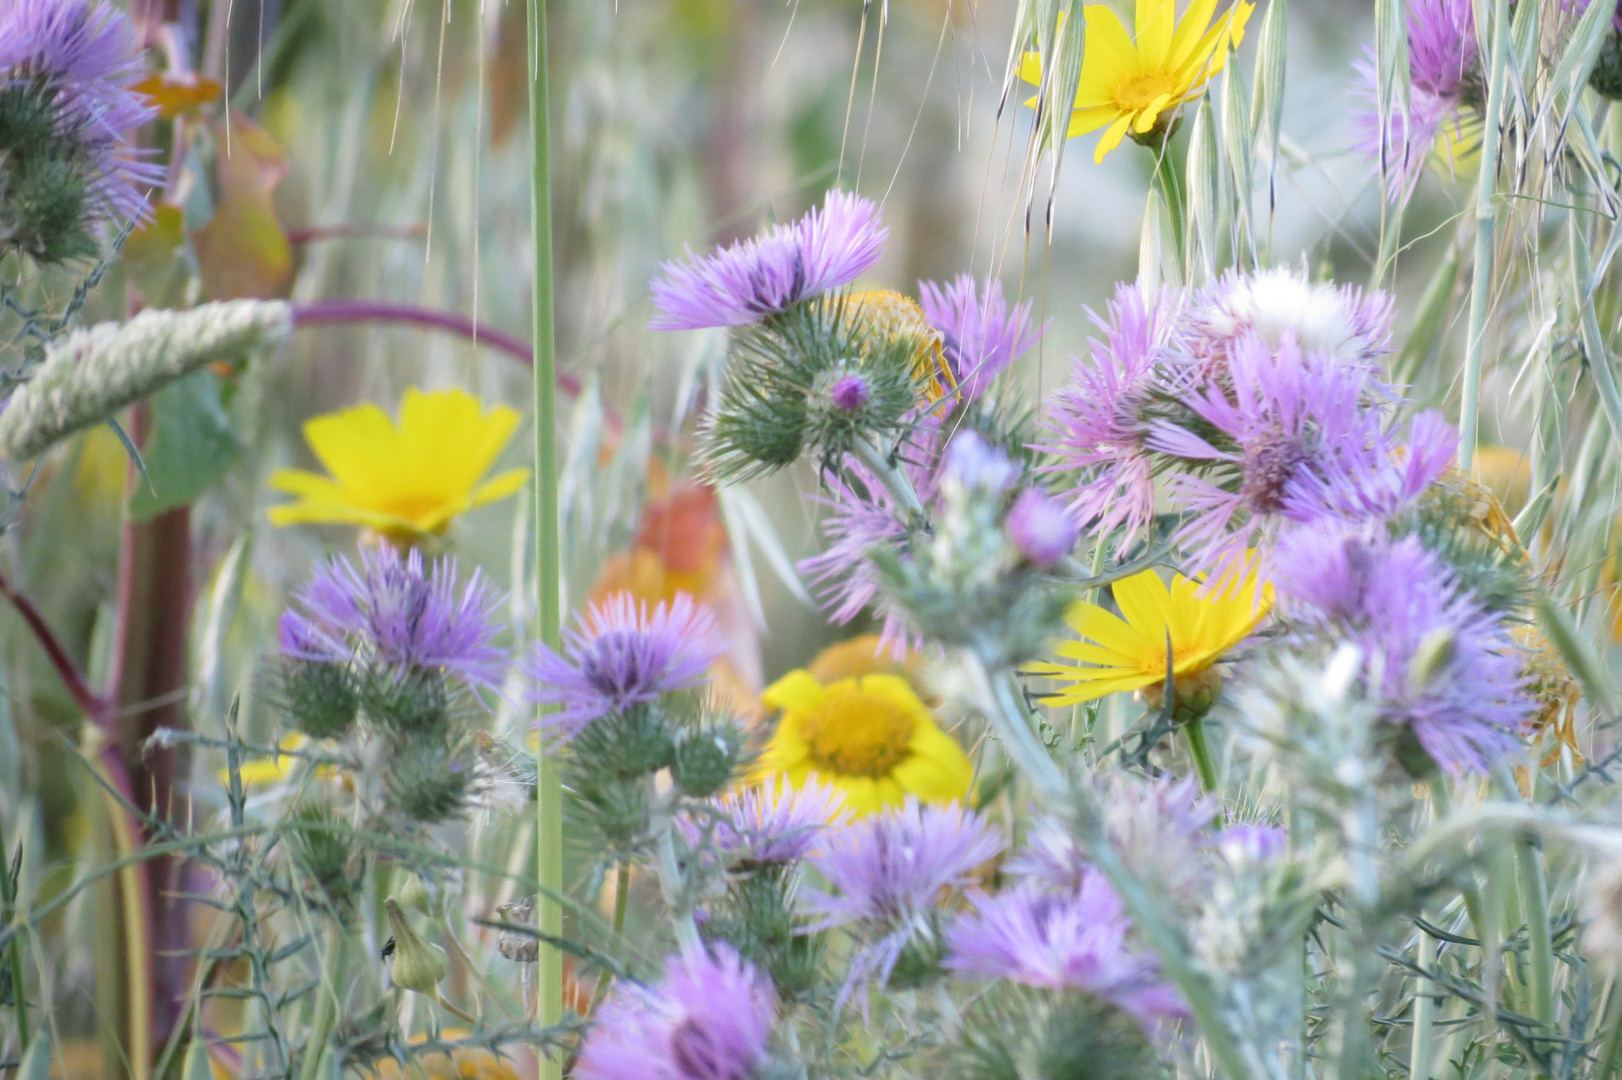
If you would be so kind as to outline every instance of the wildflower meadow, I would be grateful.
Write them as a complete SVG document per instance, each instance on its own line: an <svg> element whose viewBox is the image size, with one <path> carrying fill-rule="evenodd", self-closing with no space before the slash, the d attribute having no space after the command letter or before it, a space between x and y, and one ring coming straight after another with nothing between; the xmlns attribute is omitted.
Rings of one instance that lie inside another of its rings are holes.
<svg viewBox="0 0 1622 1080"><path fill-rule="evenodd" d="M1579 0L0 0L0 1079L258 1080L1622 1080L1622 3Z"/></svg>

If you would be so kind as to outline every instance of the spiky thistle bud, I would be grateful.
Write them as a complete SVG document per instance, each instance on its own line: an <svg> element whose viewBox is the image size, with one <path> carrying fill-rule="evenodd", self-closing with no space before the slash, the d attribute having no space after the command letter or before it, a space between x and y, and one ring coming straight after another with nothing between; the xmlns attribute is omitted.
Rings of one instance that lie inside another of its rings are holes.
<svg viewBox="0 0 1622 1080"><path fill-rule="evenodd" d="M466 810L472 787L474 764L469 755L441 743L419 740L407 740L394 744L385 761L385 803L388 810L412 822L424 825L432 825L458 816Z"/></svg>
<svg viewBox="0 0 1622 1080"><path fill-rule="evenodd" d="M739 763L743 748L743 735L735 723L726 723L682 731L677 738L671 767L673 778L683 793L696 798L704 798L719 792L729 784Z"/></svg>
<svg viewBox="0 0 1622 1080"><path fill-rule="evenodd" d="M317 802L298 804L290 813L283 832L292 865L316 890L316 899L342 912L355 898L360 884L355 859L352 831L327 805Z"/></svg>
<svg viewBox="0 0 1622 1080"><path fill-rule="evenodd" d="M286 303L241 300L203 305L188 311L148 309L124 324L106 323L75 332L49 346L44 361L0 414L0 456L15 460L31 459L73 433L105 421L125 407L157 391L190 372L213 362L234 362L280 341L292 328L291 306Z"/></svg>
<svg viewBox="0 0 1622 1080"><path fill-rule="evenodd" d="M347 733L356 718L359 707L359 696L353 672L347 664L306 660L286 656L282 662L281 690L287 712L297 730L313 738L341 738Z"/></svg>
<svg viewBox="0 0 1622 1080"><path fill-rule="evenodd" d="M437 986L447 973L448 959L444 949L424 939L411 924L399 902L391 897L384 901L391 933L396 944L391 973L392 983L403 989L432 996L437 994Z"/></svg>

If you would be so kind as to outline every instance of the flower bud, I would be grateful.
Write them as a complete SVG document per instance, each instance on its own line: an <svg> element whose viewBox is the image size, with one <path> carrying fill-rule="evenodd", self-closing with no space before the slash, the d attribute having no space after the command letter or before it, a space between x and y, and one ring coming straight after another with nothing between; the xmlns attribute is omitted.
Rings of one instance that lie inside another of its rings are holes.
<svg viewBox="0 0 1622 1080"><path fill-rule="evenodd" d="M704 798L719 792L729 784L738 763L742 747L742 735L735 725L725 725L684 731L677 740L671 767L673 778L683 793L696 798Z"/></svg>
<svg viewBox="0 0 1622 1080"><path fill-rule="evenodd" d="M847 374L834 382L828 394L834 407L847 412L853 412L863 408L872 395L866 379L856 374Z"/></svg>
<svg viewBox="0 0 1622 1080"><path fill-rule="evenodd" d="M422 938L411 925L397 899L389 898L385 904L390 930L395 942L395 950L391 973L392 982L402 989L430 995L437 995L437 985L446 975L448 968L447 955L442 948Z"/></svg>
<svg viewBox="0 0 1622 1080"><path fill-rule="evenodd" d="M282 687L286 708L297 730L313 738L342 738L356 719L359 706L359 697L353 674L347 664L316 661L288 657L283 660Z"/></svg>
<svg viewBox="0 0 1622 1080"><path fill-rule="evenodd" d="M1037 488L1028 488L1017 497L1005 521L1005 529L1012 544L1028 562L1040 568L1050 568L1071 552L1080 534L1079 524L1060 502Z"/></svg>
<svg viewBox="0 0 1622 1080"><path fill-rule="evenodd" d="M365 703L368 714L375 721L399 731L420 734L439 732L447 729L451 719L450 691L445 676L437 671L402 671L389 667L381 667L370 673L365 690Z"/></svg>
<svg viewBox="0 0 1622 1080"><path fill-rule="evenodd" d="M442 916L445 906L444 892L436 881L432 890L419 872L407 872L394 893L394 898L405 908L430 918L438 918Z"/></svg>
<svg viewBox="0 0 1622 1080"><path fill-rule="evenodd" d="M466 809L473 769L472 763L445 746L409 740L395 746L386 761L385 802L388 809L413 822L430 825L458 816Z"/></svg>
<svg viewBox="0 0 1622 1080"><path fill-rule="evenodd" d="M1622 100L1622 32L1613 29L1604 42L1594 63L1589 79L1589 86L1608 100Z"/></svg>

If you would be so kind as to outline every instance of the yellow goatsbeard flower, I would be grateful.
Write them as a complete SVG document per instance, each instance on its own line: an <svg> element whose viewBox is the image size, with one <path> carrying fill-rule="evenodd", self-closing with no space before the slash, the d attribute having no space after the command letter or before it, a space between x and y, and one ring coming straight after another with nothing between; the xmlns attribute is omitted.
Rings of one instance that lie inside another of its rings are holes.
<svg viewBox="0 0 1622 1080"><path fill-rule="evenodd" d="M971 787L973 768L959 744L937 726L931 714L904 678L887 674L870 674L840 679L825 685L805 670L796 670L766 689L762 702L783 715L758 764L759 779L782 774L793 786L800 786L813 774L839 791L852 811L860 816L903 803L908 794L928 803L962 800Z"/></svg>
<svg viewBox="0 0 1622 1080"><path fill-rule="evenodd" d="M1167 645L1171 646L1171 671L1179 683L1204 673L1256 628L1271 606L1271 590L1262 586L1253 566L1239 582L1231 578L1202 595L1203 584L1176 574L1169 589L1156 571L1150 570L1118 581L1111 590L1124 619L1086 601L1073 604L1065 620L1085 641L1056 641L1052 648L1057 655L1080 664L1047 662L1030 665L1026 670L1073 685L1046 701L1055 706L1090 701L1117 692L1138 690L1164 683L1168 666Z"/></svg>
<svg viewBox="0 0 1622 1080"><path fill-rule="evenodd" d="M1135 43L1114 11L1102 3L1085 6L1085 39L1081 73L1066 139L1105 128L1094 154L1097 163L1118 146L1129 130L1136 138L1154 131L1164 114L1199 94L1208 81L1223 70L1230 50L1239 44L1255 4L1239 0L1213 24L1217 0L1192 0L1180 21L1175 18L1176 0L1136 0ZM1040 55L1028 52L1022 59L1021 79L1039 85L1043 74Z"/></svg>
<svg viewBox="0 0 1622 1080"><path fill-rule="evenodd" d="M502 405L485 411L477 398L459 389L426 393L413 387L406 392L397 425L376 404L368 404L313 418L304 425L305 438L331 477L290 469L279 470L271 477L271 487L297 495L297 501L270 510L271 523L281 526L303 523L347 523L375 529L391 537L409 540L442 531L457 515L516 493L526 481L528 469L514 469L480 483L518 425L518 413Z"/></svg>

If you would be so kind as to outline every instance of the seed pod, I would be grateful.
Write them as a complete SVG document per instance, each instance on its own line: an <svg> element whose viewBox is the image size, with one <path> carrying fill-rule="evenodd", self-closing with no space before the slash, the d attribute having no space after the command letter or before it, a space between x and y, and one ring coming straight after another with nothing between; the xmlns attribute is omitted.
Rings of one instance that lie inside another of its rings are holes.
<svg viewBox="0 0 1622 1080"><path fill-rule="evenodd" d="M399 902L390 897L385 904L390 929L395 941L395 952L390 976L395 985L407 990L428 995L437 995L437 984L445 977L448 969L447 955L442 948L422 938L412 926Z"/></svg>

